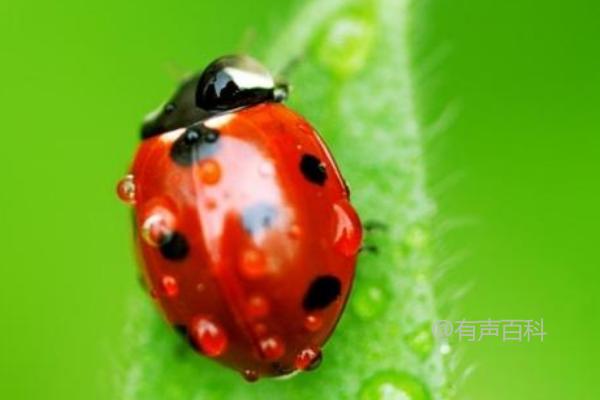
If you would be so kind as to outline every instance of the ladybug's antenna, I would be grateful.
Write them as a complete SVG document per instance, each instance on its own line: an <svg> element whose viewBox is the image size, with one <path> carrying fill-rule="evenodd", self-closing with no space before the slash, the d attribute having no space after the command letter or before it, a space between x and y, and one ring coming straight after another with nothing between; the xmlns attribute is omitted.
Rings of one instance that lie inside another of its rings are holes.
<svg viewBox="0 0 600 400"><path fill-rule="evenodd" d="M305 57L303 53L295 56L289 60L286 64L277 74L277 76L284 77L284 79L289 77L300 64L300 63Z"/></svg>
<svg viewBox="0 0 600 400"><path fill-rule="evenodd" d="M255 28L247 28L244 32L240 41L238 44L236 52L240 54L251 54L251 49L256 42L257 33Z"/></svg>
<svg viewBox="0 0 600 400"><path fill-rule="evenodd" d="M273 99L278 102L284 101L288 98L291 87L287 80L298 66L300 65L300 63L304 58L304 54L299 54L290 59L284 67L277 74L278 78L275 85L273 93Z"/></svg>

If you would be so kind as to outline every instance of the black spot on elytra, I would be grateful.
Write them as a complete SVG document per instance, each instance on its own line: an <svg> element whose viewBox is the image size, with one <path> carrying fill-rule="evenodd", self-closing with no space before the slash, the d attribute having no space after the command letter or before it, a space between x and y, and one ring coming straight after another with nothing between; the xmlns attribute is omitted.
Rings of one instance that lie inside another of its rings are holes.
<svg viewBox="0 0 600 400"><path fill-rule="evenodd" d="M276 220L278 212L276 207L269 203L264 202L260 203L257 203L244 209L242 212L242 222L245 230L250 234L256 234L263 230L268 229Z"/></svg>
<svg viewBox="0 0 600 400"><path fill-rule="evenodd" d="M190 166L201 159L209 156L216 151L216 143L219 136L218 132L210 129L203 125L198 125L187 129L173 144L171 148L170 155L173 161L179 165L184 166Z"/></svg>
<svg viewBox="0 0 600 400"><path fill-rule="evenodd" d="M306 293L303 300L303 308L307 311L311 311L325 308L338 298L341 292L341 283L339 279L330 275L325 275L314 279Z"/></svg>
<svg viewBox="0 0 600 400"><path fill-rule="evenodd" d="M174 233L165 238L163 242L160 245L159 249L164 258L174 261L178 261L184 259L187 255L189 251L189 246L184 236L178 232L174 232Z"/></svg>
<svg viewBox="0 0 600 400"><path fill-rule="evenodd" d="M309 154L304 154L300 162L300 169L304 177L309 181L318 185L323 185L327 179L327 175L325 165L323 162L313 155Z"/></svg>

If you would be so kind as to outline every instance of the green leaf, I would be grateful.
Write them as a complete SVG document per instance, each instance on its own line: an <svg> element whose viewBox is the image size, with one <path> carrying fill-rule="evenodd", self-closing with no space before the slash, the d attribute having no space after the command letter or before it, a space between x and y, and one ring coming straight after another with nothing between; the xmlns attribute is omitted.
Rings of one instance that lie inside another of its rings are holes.
<svg viewBox="0 0 600 400"><path fill-rule="evenodd" d="M126 334L128 359L119 374L120 388L124 400L233 399L441 399L447 397L447 371L438 339L433 336L431 327L437 316L430 275L432 260L430 226L434 205L426 193L421 128L415 114L408 43L411 11L409 0L317 0L303 7L287 27L277 32L277 40L261 55L276 72L297 60L288 77L293 85L290 106L306 116L320 131L337 159L341 169L353 189L352 198L363 220L383 221L388 228L370 232L365 243L378 246L378 253L365 252L360 257L355 285L346 312L324 351L324 362L317 371L297 375L289 379L265 379L249 385L237 374L190 352L141 293L136 300Z"/></svg>

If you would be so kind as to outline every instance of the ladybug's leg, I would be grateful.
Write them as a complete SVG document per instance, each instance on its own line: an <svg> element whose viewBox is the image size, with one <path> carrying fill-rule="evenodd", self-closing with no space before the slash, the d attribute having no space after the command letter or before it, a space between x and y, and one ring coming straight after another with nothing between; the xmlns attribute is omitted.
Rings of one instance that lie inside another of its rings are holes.
<svg viewBox="0 0 600 400"><path fill-rule="evenodd" d="M376 220L367 220L363 225L363 227L367 233L372 234L383 231L387 231L388 227L384 222ZM361 247L360 251L372 254L379 254L379 249L376 244L370 244L366 243ZM373 235L367 235L370 237Z"/></svg>
<svg viewBox="0 0 600 400"><path fill-rule="evenodd" d="M277 76L282 78L285 79L289 78L290 76L293 72L300 64L303 59L305 59L305 55L303 53L299 54L298 54L293 57L286 63L281 70L277 72Z"/></svg>
<svg viewBox="0 0 600 400"><path fill-rule="evenodd" d="M189 336L186 327L182 325L175 324L173 327L175 331L182 340L177 340L174 346L174 353L177 358L184 358L188 356L193 353L192 349L194 345Z"/></svg>
<svg viewBox="0 0 600 400"><path fill-rule="evenodd" d="M364 228L366 232L387 231L388 227L389 226L385 223L381 221L375 220L367 220L363 225Z"/></svg>
<svg viewBox="0 0 600 400"><path fill-rule="evenodd" d="M360 249L359 251L373 254L377 254L379 253L379 249L378 246L371 244L364 244Z"/></svg>
<svg viewBox="0 0 600 400"><path fill-rule="evenodd" d="M273 93L273 97L274 101L281 102L287 100L290 90L290 86L287 81L287 80L300 63L305 57L304 54L299 54L290 59L287 63L277 74L276 84Z"/></svg>

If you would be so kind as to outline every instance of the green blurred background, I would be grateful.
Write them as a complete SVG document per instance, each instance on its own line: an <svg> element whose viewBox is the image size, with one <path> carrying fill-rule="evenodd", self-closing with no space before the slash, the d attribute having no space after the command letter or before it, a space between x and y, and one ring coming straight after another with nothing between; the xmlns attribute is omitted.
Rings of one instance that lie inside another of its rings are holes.
<svg viewBox="0 0 600 400"><path fill-rule="evenodd" d="M439 261L452 267L439 283L443 310L455 310L443 316L471 319L545 319L547 335L545 343L504 343L492 340L459 345L464 360L459 368L476 367L459 388L460 399L598 399L600 390L596 382L600 305L596 291L599 283L600 125L600 28L597 2L580 0L570 2L531 0L492 2L428 0L415 7L414 64L419 75L418 100L423 123L434 126L440 115L451 115L426 142L431 191L439 206ZM107 1L86 3L64 0L53 2L4 2L0 7L0 100L2 120L0 222L2 280L0 284L0 398L9 399L111 399L119 364L122 329L129 299L137 292L126 210L115 198L114 185L133 155L140 118L166 98L182 72L198 69L218 55L247 49L249 43L264 43L266 34L277 30L300 2L245 1L209 2ZM471 290L455 299L463 286L471 284Z"/></svg>

